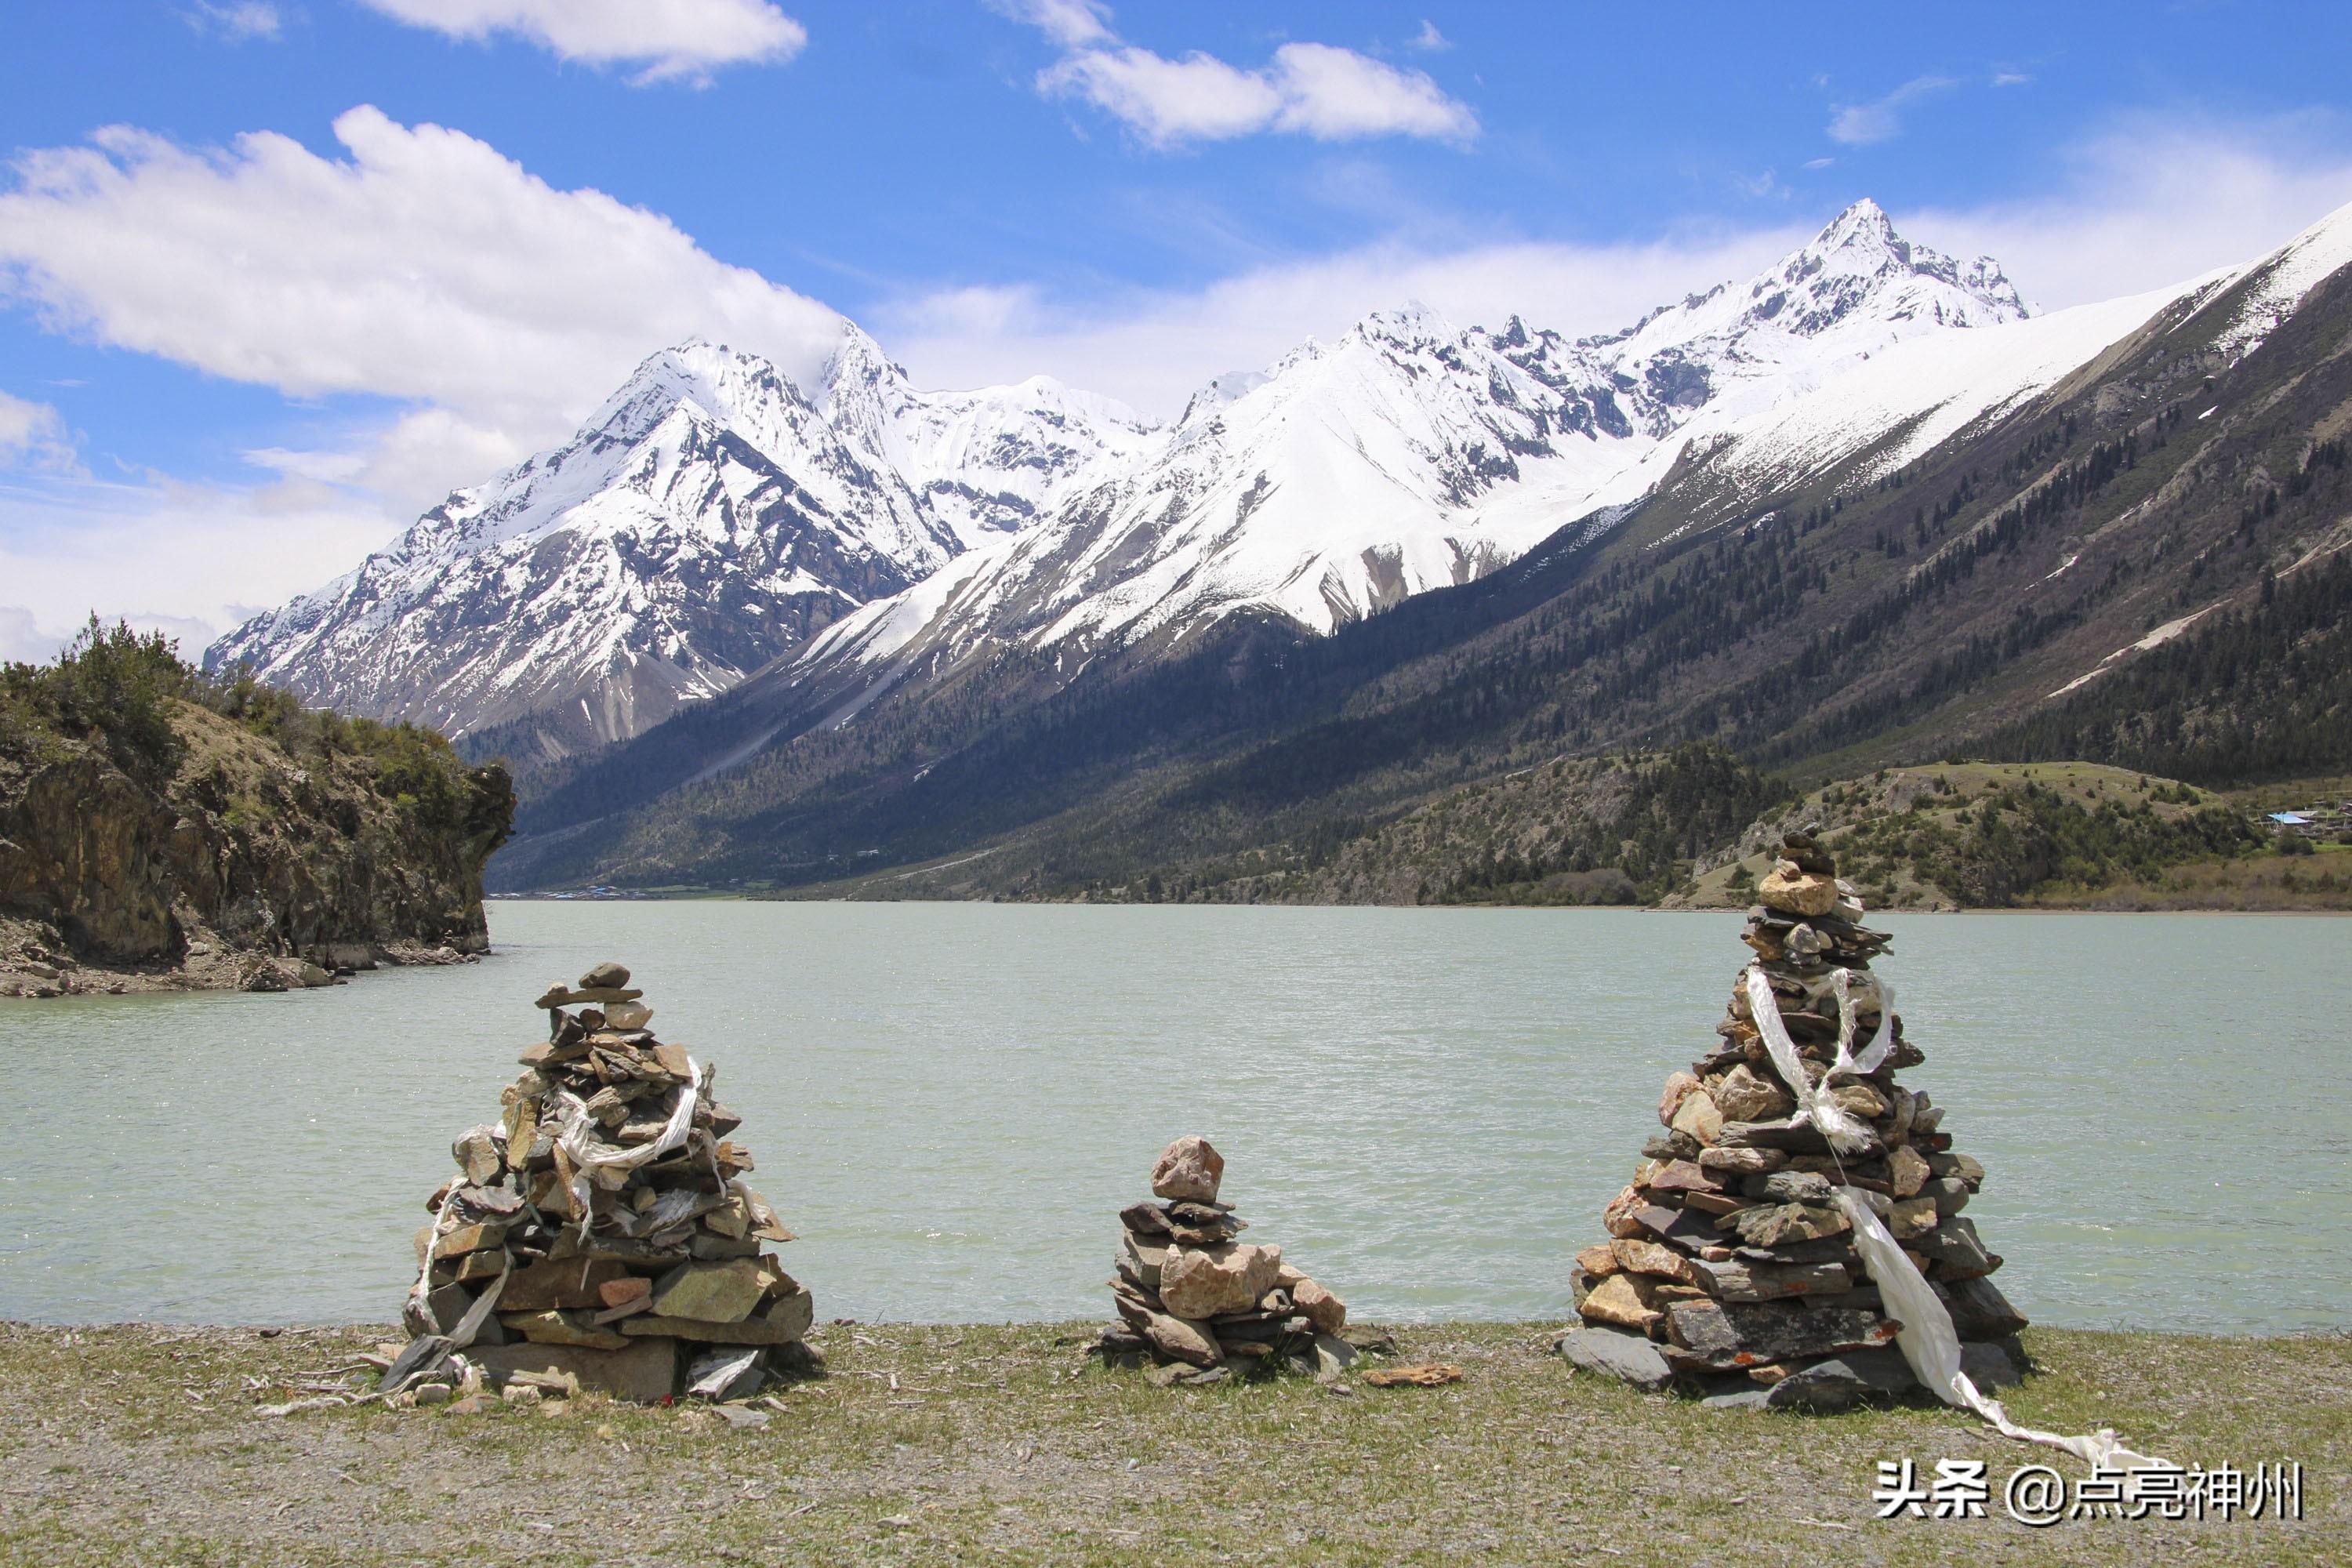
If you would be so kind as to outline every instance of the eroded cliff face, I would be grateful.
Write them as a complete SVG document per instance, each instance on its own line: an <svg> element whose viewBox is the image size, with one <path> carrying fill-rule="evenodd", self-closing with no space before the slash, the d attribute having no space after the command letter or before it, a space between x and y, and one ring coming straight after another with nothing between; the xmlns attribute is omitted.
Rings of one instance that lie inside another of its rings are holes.
<svg viewBox="0 0 2352 1568"><path fill-rule="evenodd" d="M143 779L123 770L100 745L52 736L14 753L0 750L0 994L156 988L272 988L331 981L332 973L387 962L453 962L488 946L482 899L483 862L508 836L514 805L509 779L500 766L468 767L449 754L427 760L421 797L384 783L383 759L349 752L299 759L268 739L194 703L174 702L170 723L184 749L167 780Z"/></svg>

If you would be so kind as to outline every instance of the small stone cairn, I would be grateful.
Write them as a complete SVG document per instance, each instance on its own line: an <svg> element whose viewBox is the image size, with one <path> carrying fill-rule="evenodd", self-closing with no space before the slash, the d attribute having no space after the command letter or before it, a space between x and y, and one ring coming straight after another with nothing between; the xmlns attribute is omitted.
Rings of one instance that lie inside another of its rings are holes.
<svg viewBox="0 0 2352 1568"><path fill-rule="evenodd" d="M1234 1239L1247 1226L1218 1195L1225 1161L1204 1138L1186 1135L1167 1146L1150 1173L1154 1201L1139 1202L1119 1212L1123 1236L1110 1284L1123 1326L1105 1330L1092 1350L1111 1366L1150 1366L1151 1380L1161 1384L1215 1382L1239 1368L1269 1371L1286 1368L1308 1375L1337 1379L1355 1359L1355 1348L1340 1337L1348 1309L1339 1298L1282 1259L1279 1246L1245 1244Z"/></svg>
<svg viewBox="0 0 2352 1568"><path fill-rule="evenodd" d="M715 1068L650 1032L651 1012L623 965L607 962L540 996L550 1036L520 1055L525 1071L502 1092L503 1120L472 1128L452 1145L459 1172L426 1200L436 1220L416 1235L418 1278L403 1312L414 1340L385 1373L383 1391L425 1404L480 1400L483 1382L515 1400L522 1391L594 1388L636 1403L660 1402L682 1392L720 1401L751 1395L770 1375L812 1373L822 1363L803 1340L813 1321L813 1299L761 1246L793 1239L766 1202L743 1181L753 1156L728 1136L740 1121L712 1097Z"/></svg>
<svg viewBox="0 0 2352 1568"><path fill-rule="evenodd" d="M1953 1151L1939 1106L1895 1082L1895 1072L1924 1061L1869 965L1892 939L1860 924L1863 906L1810 829L1787 834L1782 857L1761 883L1742 937L1754 954L1717 1030L1722 1047L1668 1079L1658 1110L1665 1131L1647 1142L1635 1178L1603 1210L1610 1240L1578 1253L1571 1285L1583 1324L1559 1343L1574 1364L1653 1389L1672 1387L1716 1405L1829 1408L1903 1394L1917 1384L1895 1342L1901 1324L1885 1314L1833 1192L1846 1184L1891 1204L1884 1221L1948 1310L1963 1348L1963 1369L1980 1388L2015 1381L2024 1357L2010 1337L2027 1323L1987 1277L2001 1265L1961 1212L1985 1178L1979 1163ZM1748 977L1759 971L1810 1081L1822 1085L1842 1043L1864 1061L1880 1028L1891 1030L1889 1047L1870 1071L1838 1075L1826 1097L1867 1128L1862 1149L1840 1154L1806 1118L1775 1068L1757 1025Z"/></svg>

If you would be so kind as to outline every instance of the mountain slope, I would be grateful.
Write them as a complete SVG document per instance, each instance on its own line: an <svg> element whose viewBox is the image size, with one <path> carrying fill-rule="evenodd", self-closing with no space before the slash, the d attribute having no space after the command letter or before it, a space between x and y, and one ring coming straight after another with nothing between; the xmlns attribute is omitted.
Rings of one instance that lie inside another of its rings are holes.
<svg viewBox="0 0 2352 1568"><path fill-rule="evenodd" d="M1379 820L1460 783L1567 754L1690 739L1721 740L1776 763L1836 771L1940 751L2000 727L2202 606L2239 604L2341 547L2352 511L2329 464L2272 510L2263 497L2352 416L2345 279L2321 266L2352 258L2352 225L2340 215L2279 255L2154 297L1901 342L1682 445L1637 494L1598 513L1558 512L1552 534L1513 564L1315 637L1277 610L1242 605L1145 657L1094 657L1019 637L937 637L979 552L899 600L851 616L803 658L689 713L525 814L531 836L497 873L510 885L614 879L816 881L863 855L885 864L991 852L959 876L971 890L1044 891L1327 838L1335 826ZM890 663L848 659L853 636L895 615L910 621ZM594 850L564 830L594 819Z"/></svg>
<svg viewBox="0 0 2352 1568"><path fill-rule="evenodd" d="M955 577L845 622L811 658L960 656L984 639L1066 647L1071 668L1105 648L1162 646L1236 610L1276 614L1323 633L1433 588L1466 581L1517 557L1571 514L1638 497L1696 434L1729 429L1907 340L2019 321L2027 312L2015 289L1989 258L1966 266L1900 239L1875 204L1859 203L1759 278L1660 310L1623 333L1570 342L1512 319L1502 331L1462 330L1421 308L1370 316L1332 344L1307 343L1260 375L1198 397L1161 447L1133 469L1073 499L1034 531L959 563Z"/></svg>

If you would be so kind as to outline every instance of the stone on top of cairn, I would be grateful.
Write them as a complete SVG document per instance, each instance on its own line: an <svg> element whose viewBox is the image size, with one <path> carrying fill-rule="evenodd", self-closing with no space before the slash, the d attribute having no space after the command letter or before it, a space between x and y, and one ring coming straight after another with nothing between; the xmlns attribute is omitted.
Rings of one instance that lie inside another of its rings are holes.
<svg viewBox="0 0 2352 1568"><path fill-rule="evenodd" d="M1603 1210L1609 1239L1578 1253L1571 1281L1581 1326L1559 1345L1575 1364L1652 1389L1672 1387L1717 1404L1833 1408L1917 1386L1895 1341L1902 1324L1888 1315L1857 1250L1836 1190L1848 1185L1885 1208L1886 1225L1953 1318L1968 1373L1980 1387L2015 1380L2023 1356L2009 1338L2027 1323L1987 1277L2001 1265L1961 1212L1985 1178L1979 1163L1953 1150L1939 1105L1895 1082L1895 1072L1924 1062L1870 964L1892 937L1862 925L1863 904L1811 829L1787 834L1781 858L1761 883L1742 938L1754 955L1736 984L1717 1050L1668 1079L1657 1112L1665 1131L1647 1142L1633 1180ZM1858 1146L1840 1154L1800 1106L1757 1025L1757 995L1769 995L1811 1090L1859 1125ZM1834 1071L1842 1043L1852 1069Z"/></svg>
<svg viewBox="0 0 2352 1568"><path fill-rule="evenodd" d="M471 1128L452 1145L459 1171L426 1201L436 1219L416 1236L418 1278L403 1312L415 1339L384 1377L385 1392L424 1403L478 1400L484 1383L508 1391L597 1388L625 1399L653 1403L681 1392L718 1400L745 1398L772 1374L811 1373L823 1363L803 1340L813 1321L813 1299L762 1247L793 1237L743 1176L754 1164L748 1149L728 1138L740 1121L713 1098L716 1068L650 1032L652 1016L624 966L607 962L541 996L550 1037L520 1056L525 1071L502 1092L502 1120Z"/></svg>
<svg viewBox="0 0 2352 1568"><path fill-rule="evenodd" d="M1340 1337L1347 1309L1339 1298L1284 1260L1278 1246L1238 1242L1248 1224L1218 1198L1225 1161L1204 1138L1187 1135L1168 1145L1150 1173L1155 1201L1139 1202L1119 1212L1124 1233L1110 1282L1122 1326L1105 1330L1092 1350L1110 1364L1132 1367L1150 1363L1152 1381L1165 1384L1217 1382L1236 1367L1262 1370L1286 1368L1309 1375L1337 1377L1354 1359L1355 1348Z"/></svg>

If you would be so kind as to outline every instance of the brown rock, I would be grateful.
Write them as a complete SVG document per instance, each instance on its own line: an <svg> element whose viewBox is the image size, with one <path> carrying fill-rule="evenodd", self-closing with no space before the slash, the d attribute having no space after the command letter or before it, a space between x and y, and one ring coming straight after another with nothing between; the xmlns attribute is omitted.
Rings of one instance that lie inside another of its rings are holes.
<svg viewBox="0 0 2352 1568"><path fill-rule="evenodd" d="M1786 1150L1719 1146L1702 1151L1697 1161L1702 1169L1722 1175L1765 1174L1780 1170L1789 1163L1790 1156Z"/></svg>
<svg viewBox="0 0 2352 1568"><path fill-rule="evenodd" d="M1720 1140L1725 1123L1724 1119L1715 1102L1704 1089L1694 1088L1685 1098L1675 1112L1672 1124L1675 1131L1685 1133L1704 1145L1711 1146Z"/></svg>
<svg viewBox="0 0 2352 1568"><path fill-rule="evenodd" d="M609 1308L620 1307L639 1300L650 1301L654 1281L641 1276L619 1276L601 1279L595 1288L596 1297L603 1306ZM617 1264L605 1266L617 1270Z"/></svg>
<svg viewBox="0 0 2352 1568"><path fill-rule="evenodd" d="M1688 1193L1714 1193L1721 1191L1721 1184L1701 1166L1692 1162L1678 1160L1664 1163L1652 1174L1644 1184L1654 1190Z"/></svg>
<svg viewBox="0 0 2352 1568"><path fill-rule="evenodd" d="M625 1349L628 1342L622 1335L594 1326L583 1313L549 1309L543 1311L499 1313L499 1321L509 1332L518 1332L533 1343L610 1350Z"/></svg>
<svg viewBox="0 0 2352 1568"><path fill-rule="evenodd" d="M493 1384L503 1384L520 1372L574 1375L583 1388L599 1389L619 1399L644 1404L656 1403L673 1393L677 1371L677 1342L664 1338L634 1341L621 1350L597 1350L523 1342L487 1348L469 1348L466 1353Z"/></svg>
<svg viewBox="0 0 2352 1568"><path fill-rule="evenodd" d="M1643 1228L1636 1216L1640 1210L1647 1206L1647 1201L1636 1187L1628 1185L1603 1210L1603 1226L1612 1237L1638 1237L1643 1234Z"/></svg>
<svg viewBox="0 0 2352 1568"><path fill-rule="evenodd" d="M1828 914L1835 908L1840 897L1834 879L1828 875L1797 870L1791 862L1782 861L1758 886L1757 899L1769 909L1811 918Z"/></svg>
<svg viewBox="0 0 2352 1568"><path fill-rule="evenodd" d="M1225 1161L1204 1138L1189 1134L1173 1141L1156 1161L1150 1178L1154 1194L1162 1199L1215 1203Z"/></svg>
<svg viewBox="0 0 2352 1568"><path fill-rule="evenodd" d="M1611 1323L1646 1333L1664 1321L1664 1310L1657 1283L1644 1276L1622 1271L1611 1275L1595 1284L1579 1305L1580 1314L1588 1321Z"/></svg>
<svg viewBox="0 0 2352 1568"><path fill-rule="evenodd" d="M1720 1222L1725 1228L1735 1230L1748 1245L1767 1248L1842 1234L1852 1228L1843 1213L1826 1204L1789 1203L1741 1210Z"/></svg>
<svg viewBox="0 0 2352 1568"><path fill-rule="evenodd" d="M1696 1286L1703 1283L1689 1259L1673 1248L1655 1242L1633 1239L1619 1239L1612 1242L1609 1251L1617 1268L1664 1279L1676 1284Z"/></svg>
<svg viewBox="0 0 2352 1568"><path fill-rule="evenodd" d="M1345 1324L1348 1309L1340 1298L1311 1279L1305 1279L1292 1287L1290 1292L1295 1309L1310 1321L1320 1333L1335 1336Z"/></svg>
<svg viewBox="0 0 2352 1568"><path fill-rule="evenodd" d="M1574 1259L1575 1266L1597 1279L1617 1271L1620 1266L1616 1260L1613 1244L1597 1244L1580 1250Z"/></svg>
<svg viewBox="0 0 2352 1568"><path fill-rule="evenodd" d="M502 1247L508 1227L499 1224L472 1224L456 1226L439 1235L434 1243L434 1258L446 1259Z"/></svg>
<svg viewBox="0 0 2352 1568"><path fill-rule="evenodd" d="M505 1160L497 1137L501 1129L484 1123L470 1129L453 1142L452 1155L470 1184L482 1184L496 1181L505 1171Z"/></svg>
<svg viewBox="0 0 2352 1568"><path fill-rule="evenodd" d="M765 1295L765 1283L756 1259L740 1258L720 1262L688 1262L665 1274L652 1288L653 1310L663 1316L720 1323L739 1321L747 1317Z"/></svg>
<svg viewBox="0 0 2352 1568"><path fill-rule="evenodd" d="M1669 1362L1680 1367L1727 1370L1870 1348L1893 1342L1900 1329L1899 1321L1872 1311L1812 1304L1800 1306L1786 1302L1737 1303L1710 1301L1671 1302L1664 1311Z"/></svg>
<svg viewBox="0 0 2352 1568"><path fill-rule="evenodd" d="M1160 1295L1171 1314L1188 1319L1207 1319L1224 1313L1248 1310L1276 1282L1280 1258L1277 1248L1238 1243L1225 1243L1205 1247L1171 1247L1161 1266Z"/></svg>
<svg viewBox="0 0 2352 1568"><path fill-rule="evenodd" d="M1910 1240L1923 1236L1935 1228L1939 1217L1933 1199L1916 1196L1895 1203L1885 1218L1888 1230L1897 1240Z"/></svg>
<svg viewBox="0 0 2352 1568"><path fill-rule="evenodd" d="M1755 1121L1774 1120L1790 1115L1795 1108L1794 1099L1776 1079L1768 1078L1741 1064L1708 1088L1723 1119L1731 1121Z"/></svg>
<svg viewBox="0 0 2352 1568"><path fill-rule="evenodd" d="M1931 1171L1928 1160L1906 1145L1892 1149L1887 1158L1888 1175L1891 1194L1899 1200L1916 1197L1923 1185L1930 1178Z"/></svg>
<svg viewBox="0 0 2352 1568"><path fill-rule="evenodd" d="M803 1338L813 1323L813 1295L805 1290L775 1300L761 1313L731 1321L701 1320L650 1312L622 1320L618 1325L622 1332L631 1337L652 1336L713 1343L769 1345L798 1342Z"/></svg>
<svg viewBox="0 0 2352 1568"><path fill-rule="evenodd" d="M1676 1071L1666 1080L1658 1108L1660 1124L1671 1128L1675 1126L1676 1114L1686 1097L1701 1087L1700 1079L1689 1072Z"/></svg>
<svg viewBox="0 0 2352 1568"><path fill-rule="evenodd" d="M1839 1084L1830 1090L1829 1098L1850 1113L1863 1120L1874 1121L1885 1116L1889 1108L1885 1100L1875 1088L1867 1083Z"/></svg>

